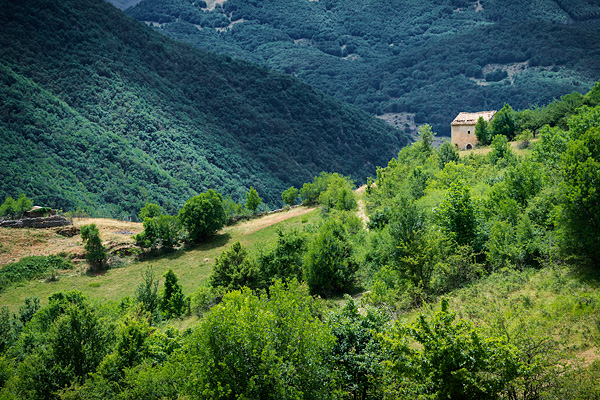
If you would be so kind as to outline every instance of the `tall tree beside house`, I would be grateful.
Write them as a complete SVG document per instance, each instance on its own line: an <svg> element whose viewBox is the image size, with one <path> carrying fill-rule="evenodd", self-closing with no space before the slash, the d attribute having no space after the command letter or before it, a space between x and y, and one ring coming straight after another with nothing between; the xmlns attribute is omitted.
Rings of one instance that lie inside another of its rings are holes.
<svg viewBox="0 0 600 400"><path fill-rule="evenodd" d="M488 145L491 141L490 129L489 128L488 123L484 118L480 116L475 127L475 134L477 138L480 145Z"/></svg>

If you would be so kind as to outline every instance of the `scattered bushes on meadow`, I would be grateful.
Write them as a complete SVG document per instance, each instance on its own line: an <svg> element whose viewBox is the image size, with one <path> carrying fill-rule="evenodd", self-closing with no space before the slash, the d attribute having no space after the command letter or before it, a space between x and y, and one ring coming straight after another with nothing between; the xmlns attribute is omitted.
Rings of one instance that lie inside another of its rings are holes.
<svg viewBox="0 0 600 400"><path fill-rule="evenodd" d="M7 264L0 268L0 291L2 291L12 284L43 277L48 272L54 270L65 270L74 268L73 264L69 261L59 256L30 256L23 258L16 262Z"/></svg>

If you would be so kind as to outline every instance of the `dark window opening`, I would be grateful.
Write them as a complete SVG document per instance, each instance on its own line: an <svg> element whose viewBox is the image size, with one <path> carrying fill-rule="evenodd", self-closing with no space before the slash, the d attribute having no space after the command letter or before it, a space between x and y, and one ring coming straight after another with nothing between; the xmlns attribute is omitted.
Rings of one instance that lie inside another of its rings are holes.
<svg viewBox="0 0 600 400"><path fill-rule="evenodd" d="M472 149L472 145L471 144L467 144L466 147L467 150L471 150Z"/></svg>

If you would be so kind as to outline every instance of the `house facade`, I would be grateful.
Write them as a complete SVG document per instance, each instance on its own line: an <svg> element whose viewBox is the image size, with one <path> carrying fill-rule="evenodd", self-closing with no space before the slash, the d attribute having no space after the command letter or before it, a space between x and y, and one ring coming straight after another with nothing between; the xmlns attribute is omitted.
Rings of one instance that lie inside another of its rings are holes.
<svg viewBox="0 0 600 400"><path fill-rule="evenodd" d="M451 142L462 150L467 150L472 149L479 143L475 134L475 127L480 116L489 123L493 118L497 111L481 111L483 112L471 113L461 112L453 121L451 124Z"/></svg>

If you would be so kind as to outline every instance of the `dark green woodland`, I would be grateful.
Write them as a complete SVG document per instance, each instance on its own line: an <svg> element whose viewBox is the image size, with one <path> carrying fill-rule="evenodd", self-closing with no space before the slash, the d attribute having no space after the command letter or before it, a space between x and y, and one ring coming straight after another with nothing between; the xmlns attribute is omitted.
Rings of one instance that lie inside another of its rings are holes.
<svg viewBox="0 0 600 400"><path fill-rule="evenodd" d="M539 0L534 2L497 0L331 0L309 1L272 0L268 1L228 0L209 11L202 0L146 0L125 11L139 20L155 23L159 31L169 36L205 49L253 61L295 76L333 96L377 115L408 113L409 127L403 119L392 120L399 128L416 131L414 124L430 123L439 134L448 135L450 121L461 111L499 110L506 101L519 110L535 104L542 106L566 93L576 90L584 94L600 76L600 3L596 0Z"/></svg>
<svg viewBox="0 0 600 400"><path fill-rule="evenodd" d="M252 185L271 208L281 205L281 192L292 185L300 186L321 171L338 171L362 181L409 141L404 134L352 106L343 104L289 76L225 56L214 55L165 38L101 0L79 0L55 2L30 0L22 2L3 1L0 10L0 98L0 198L26 193L36 203L65 210L86 209L94 215L133 217L146 202L157 203L173 214L188 198L212 188L240 202Z"/></svg>

